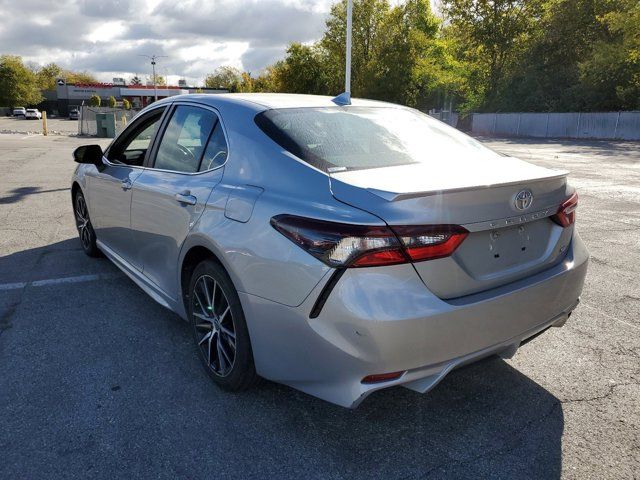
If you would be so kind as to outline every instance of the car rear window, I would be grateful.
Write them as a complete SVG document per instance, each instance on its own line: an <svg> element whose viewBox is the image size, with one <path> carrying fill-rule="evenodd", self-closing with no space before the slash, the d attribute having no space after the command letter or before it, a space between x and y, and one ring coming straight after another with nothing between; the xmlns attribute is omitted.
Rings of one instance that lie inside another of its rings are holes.
<svg viewBox="0 0 640 480"><path fill-rule="evenodd" d="M257 125L272 139L286 150L313 166L328 173L340 171L386 167L416 163L442 162L460 155L477 157L484 155L493 157L497 154L473 139L449 126L415 110L390 107L359 107L355 106L337 107L277 109L268 110L257 115L255 120Z"/></svg>

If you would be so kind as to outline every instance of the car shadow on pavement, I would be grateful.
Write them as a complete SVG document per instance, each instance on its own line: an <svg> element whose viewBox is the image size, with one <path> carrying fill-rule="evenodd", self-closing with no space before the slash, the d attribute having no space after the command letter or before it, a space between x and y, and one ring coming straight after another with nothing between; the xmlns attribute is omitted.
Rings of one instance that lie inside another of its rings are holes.
<svg viewBox="0 0 640 480"><path fill-rule="evenodd" d="M563 407L554 395L501 359L494 357L452 372L432 391L422 395L400 387L374 393L355 410L344 409L270 381L245 392L227 393L212 383L199 364L189 325L151 299L124 275L81 283L36 285L27 283L9 311L6 300L11 291L0 291L0 311L8 326L0 336L0 456L0 478L98 477L103 478L285 478L351 479L496 478L559 478L561 474L561 440L564 427ZM48 277L117 271L106 259L88 259L74 238L0 258L0 272L20 272L18 266L30 265L35 272L44 267ZM12 280L4 273L1 284Z"/></svg>
<svg viewBox="0 0 640 480"><path fill-rule="evenodd" d="M70 190L70 188L63 188L43 190L39 187L30 186L32 187L22 187L16 188L10 191L8 195L0 197L0 204L5 204L16 203L20 201L25 197L29 195L56 192Z"/></svg>

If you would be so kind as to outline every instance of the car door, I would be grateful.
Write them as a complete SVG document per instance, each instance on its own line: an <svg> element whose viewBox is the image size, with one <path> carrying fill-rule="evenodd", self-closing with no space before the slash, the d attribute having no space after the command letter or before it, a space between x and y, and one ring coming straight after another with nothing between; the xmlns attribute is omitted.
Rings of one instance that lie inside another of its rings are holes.
<svg viewBox="0 0 640 480"><path fill-rule="evenodd" d="M138 256L138 261L142 266L143 274L171 298L178 299L177 284L178 258L181 247L188 233L203 212L211 191L222 180L223 166L227 156L227 145L222 125L215 110L206 107L189 104L178 104L173 107L165 127L148 161L148 166L134 183L131 209L133 234Z"/></svg>
<svg viewBox="0 0 640 480"><path fill-rule="evenodd" d="M131 230L131 220L130 211L132 194L131 189L144 170L144 162L162 118L165 107L155 109L134 121L108 149L103 160L104 166L89 175L89 198L92 222L99 242L140 271L142 266L137 262Z"/></svg>

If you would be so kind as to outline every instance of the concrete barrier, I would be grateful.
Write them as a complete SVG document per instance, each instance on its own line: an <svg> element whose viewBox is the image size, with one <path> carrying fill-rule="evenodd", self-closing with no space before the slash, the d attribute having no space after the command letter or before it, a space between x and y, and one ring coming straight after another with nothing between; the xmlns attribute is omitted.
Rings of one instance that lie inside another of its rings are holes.
<svg viewBox="0 0 640 480"><path fill-rule="evenodd" d="M511 136L549 138L578 138L603 139L640 140L640 112L620 112L584 113L578 112L556 113L485 113L473 114L472 121L472 132L479 135L500 136Z"/></svg>

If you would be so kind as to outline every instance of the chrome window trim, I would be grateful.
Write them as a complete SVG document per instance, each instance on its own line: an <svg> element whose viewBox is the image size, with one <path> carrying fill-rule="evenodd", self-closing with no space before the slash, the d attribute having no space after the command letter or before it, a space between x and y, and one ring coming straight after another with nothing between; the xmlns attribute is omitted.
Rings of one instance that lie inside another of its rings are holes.
<svg viewBox="0 0 640 480"><path fill-rule="evenodd" d="M177 174L188 176L195 176L209 173L224 167L228 161L230 156L229 139L226 127L222 119L220 112L215 107L190 100L179 100L171 103L172 108L171 115L173 115L173 113L178 106L192 106L212 111L216 116L218 121L222 127L224 137L227 147L227 157L224 163L216 167L204 171L192 172L184 172L173 170L156 168L153 166L155 163L158 145L155 145L152 153L153 157L153 164L143 167L148 170L153 171ZM166 124L165 127L162 131L162 135L166 129ZM168 120L170 122L170 116Z"/></svg>

